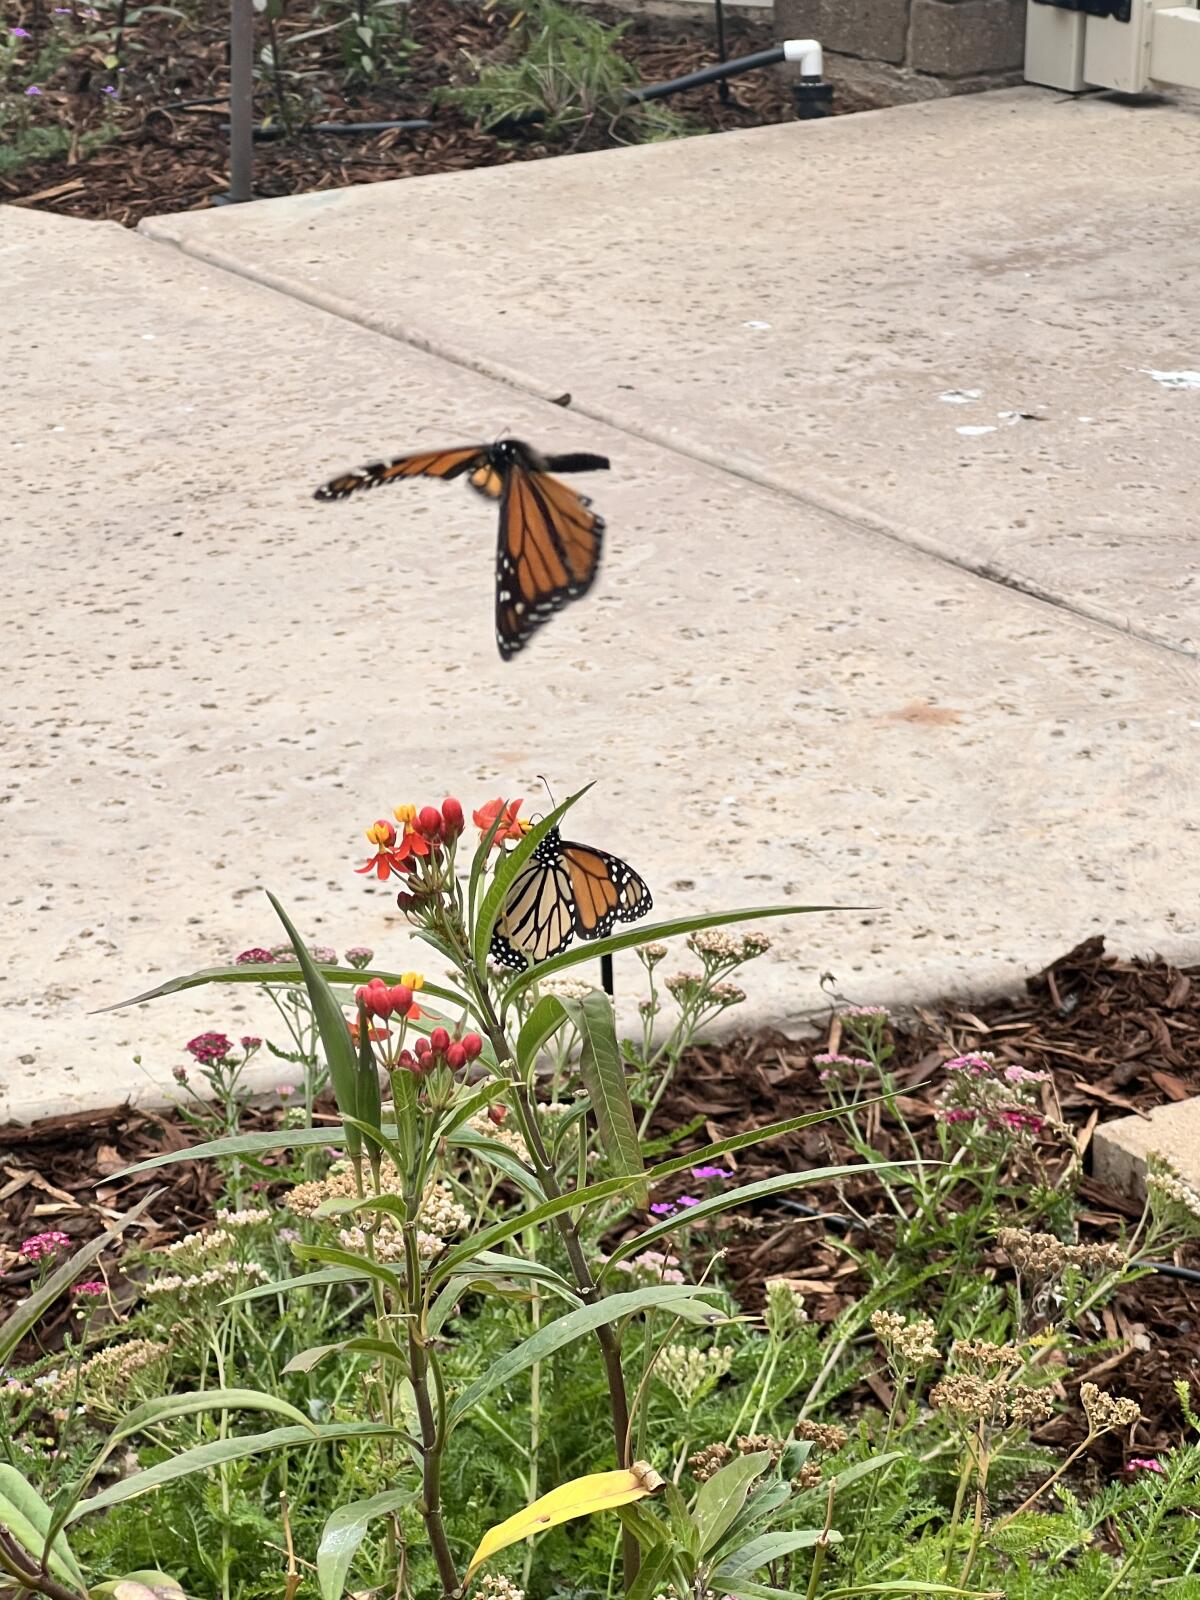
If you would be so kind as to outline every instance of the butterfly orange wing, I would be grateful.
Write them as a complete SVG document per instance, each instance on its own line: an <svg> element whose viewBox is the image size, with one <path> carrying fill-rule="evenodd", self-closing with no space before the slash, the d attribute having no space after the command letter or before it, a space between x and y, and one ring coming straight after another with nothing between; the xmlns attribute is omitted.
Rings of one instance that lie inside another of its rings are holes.
<svg viewBox="0 0 1200 1600"><path fill-rule="evenodd" d="M471 445L444 450L416 452L385 462L373 463L356 472L344 474L331 480L315 491L314 498L322 501L339 500L359 491L402 479L421 477L451 480L468 471L487 467L489 446Z"/></svg>
<svg viewBox="0 0 1200 1600"><path fill-rule="evenodd" d="M496 578L496 632L501 655L508 659L522 648L536 629L567 602L585 595L595 579L601 556L604 520L590 508L590 502L549 474L530 470L515 462L506 474L501 502Z"/></svg>
<svg viewBox="0 0 1200 1600"><path fill-rule="evenodd" d="M581 940L599 939L608 935L617 921L626 922L639 919L653 907L652 896L643 879L623 860L594 847L569 842L563 844L561 859L570 876L574 902L574 931Z"/></svg>

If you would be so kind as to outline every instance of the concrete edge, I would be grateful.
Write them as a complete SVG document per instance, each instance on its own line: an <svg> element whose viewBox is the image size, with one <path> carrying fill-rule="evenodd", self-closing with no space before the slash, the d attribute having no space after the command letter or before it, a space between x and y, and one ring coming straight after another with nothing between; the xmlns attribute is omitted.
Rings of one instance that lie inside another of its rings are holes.
<svg viewBox="0 0 1200 1600"><path fill-rule="evenodd" d="M704 1042L715 1042L772 1029L797 1040L812 1033L837 1005L867 1004L884 1006L895 1020L911 1021L919 1011L948 1011L1021 995L1026 980L1042 969L1011 962L994 962L977 973L970 983L948 989L901 989L897 982L862 986L861 992L830 999L821 1006L780 1007L768 999L754 1002L752 976L748 1001L716 1021L703 1035ZM117 1100L98 1085L92 1090L81 1088L79 1095L35 1099L31 1091L12 1095L0 1110L0 1149L6 1125L30 1126L54 1116L101 1111L122 1106L153 1111L167 1108L179 1097L172 1082L149 1073ZM1170 937L1138 946L1105 936L1108 953L1127 958L1161 959L1178 966L1196 963L1200 953L1193 941ZM269 1056L246 1074L245 1084L260 1095L282 1081L298 1081L298 1068ZM640 1032L640 1024L635 1011L618 1003L618 1029L625 1037ZM860 987L857 980L840 979L834 974L834 986Z"/></svg>
<svg viewBox="0 0 1200 1600"><path fill-rule="evenodd" d="M713 448L670 429L632 423L607 407L572 400L572 413L736 477L836 519L860 534L869 534L1042 605L1149 646L1191 660L1200 659L1200 652L1112 615L1102 607L1068 602L1026 579L1019 579L995 567L958 560L914 530L901 532L877 516L826 491L802 492L778 476L735 454ZM469 353L449 341L429 336L412 325L362 310L337 296L307 287L267 269L250 267L218 249L188 240L172 229L170 217L150 217L139 223L137 232L153 244L171 246L194 259L451 364L499 382L549 404L553 396L542 381L517 368Z"/></svg>

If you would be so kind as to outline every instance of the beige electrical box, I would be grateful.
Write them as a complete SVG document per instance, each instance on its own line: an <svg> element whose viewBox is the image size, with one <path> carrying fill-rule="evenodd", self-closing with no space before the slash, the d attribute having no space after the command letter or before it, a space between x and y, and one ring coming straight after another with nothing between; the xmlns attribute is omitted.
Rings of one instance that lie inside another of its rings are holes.
<svg viewBox="0 0 1200 1600"><path fill-rule="evenodd" d="M1097 16L1075 8L1027 0L1025 80L1072 93L1095 87L1137 95L1177 87L1200 88L1200 9L1194 0L1130 0L1128 21L1117 15Z"/></svg>

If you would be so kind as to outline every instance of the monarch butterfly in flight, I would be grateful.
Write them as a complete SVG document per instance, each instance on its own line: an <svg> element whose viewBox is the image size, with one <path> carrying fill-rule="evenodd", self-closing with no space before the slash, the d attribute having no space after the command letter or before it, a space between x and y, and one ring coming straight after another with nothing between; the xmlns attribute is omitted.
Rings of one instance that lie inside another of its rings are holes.
<svg viewBox="0 0 1200 1600"><path fill-rule="evenodd" d="M490 949L493 959L505 966L524 969L531 963L541 963L566 948L574 936L587 941L607 937L616 922L636 921L652 909L652 896L646 884L626 862L596 847L563 840L558 827L548 830L510 886L493 932Z"/></svg>
<svg viewBox="0 0 1200 1600"><path fill-rule="evenodd" d="M320 501L341 500L358 491L405 478L428 477L449 480L467 474L470 485L486 498L499 501L499 531L496 566L496 636L501 656L507 660L520 651L536 629L568 601L580 598L593 584L599 565L605 524L586 499L549 474L553 472L576 472L608 469L608 458L582 452L544 457L520 440L506 439L487 445L472 445L410 454L335 478L314 492Z"/></svg>

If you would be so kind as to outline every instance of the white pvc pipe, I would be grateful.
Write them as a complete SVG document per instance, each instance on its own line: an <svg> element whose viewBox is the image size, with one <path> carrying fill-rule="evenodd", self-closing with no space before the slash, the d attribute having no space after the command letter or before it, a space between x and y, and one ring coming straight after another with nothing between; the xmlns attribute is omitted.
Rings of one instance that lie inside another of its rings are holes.
<svg viewBox="0 0 1200 1600"><path fill-rule="evenodd" d="M800 63L801 74L806 77L821 78L823 69L823 56L821 43L812 39L803 40L785 40L782 45L785 62Z"/></svg>

